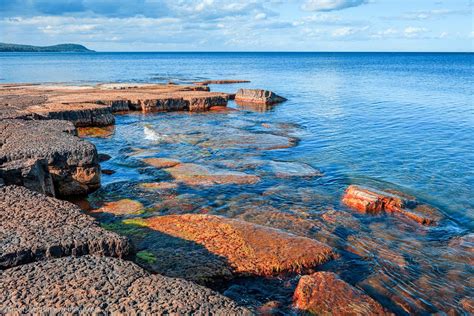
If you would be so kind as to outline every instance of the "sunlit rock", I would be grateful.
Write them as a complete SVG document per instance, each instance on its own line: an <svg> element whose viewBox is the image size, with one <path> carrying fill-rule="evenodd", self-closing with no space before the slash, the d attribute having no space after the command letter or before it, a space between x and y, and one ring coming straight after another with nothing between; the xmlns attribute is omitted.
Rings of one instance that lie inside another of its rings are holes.
<svg viewBox="0 0 474 316"><path fill-rule="evenodd" d="M413 220L424 225L434 225L442 218L441 214L435 209L427 205L421 204L414 200L409 200L397 195L391 193L360 187L355 185L351 185L347 189L344 194L342 201L343 203L352 208L364 213L375 214L385 212L390 213Z"/></svg>
<svg viewBox="0 0 474 316"><path fill-rule="evenodd" d="M171 174L171 176L178 181L188 185L203 186L207 186L219 184L253 184L259 181L259 177L241 172L233 171L212 167L189 163L182 163L165 170Z"/></svg>
<svg viewBox="0 0 474 316"><path fill-rule="evenodd" d="M236 94L235 99L236 102L239 103L245 104L245 103L269 105L279 103L287 100L282 97L275 94L274 92L265 90L257 89L239 89Z"/></svg>
<svg viewBox="0 0 474 316"><path fill-rule="evenodd" d="M362 316L369 315L389 315L379 303L363 292L340 279L336 274L329 272L318 272L311 275L302 276L295 291L294 295L295 307L301 310L317 315L358 315Z"/></svg>
<svg viewBox="0 0 474 316"><path fill-rule="evenodd" d="M179 163L180 165L180 161L174 159L166 158L146 158L142 160L147 164L159 169L165 168L169 168L177 166Z"/></svg>
<svg viewBox="0 0 474 316"><path fill-rule="evenodd" d="M136 224L173 236L190 241L203 246L211 253L225 258L235 273L265 275L283 272L298 272L309 269L328 261L336 255L330 247L315 240L290 234L274 229L237 220L208 215L185 214L155 217L142 220Z"/></svg>
<svg viewBox="0 0 474 316"><path fill-rule="evenodd" d="M121 200L110 202L105 202L103 206L91 212L96 213L105 213L117 215L139 214L144 208L143 204L138 201L133 200L129 199L121 199Z"/></svg>

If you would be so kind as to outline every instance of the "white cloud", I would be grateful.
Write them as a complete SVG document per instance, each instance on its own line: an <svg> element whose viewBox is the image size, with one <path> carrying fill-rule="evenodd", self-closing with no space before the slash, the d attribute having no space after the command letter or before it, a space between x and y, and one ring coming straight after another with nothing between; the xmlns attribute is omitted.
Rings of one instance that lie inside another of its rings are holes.
<svg viewBox="0 0 474 316"><path fill-rule="evenodd" d="M342 38L355 35L356 34L362 33L369 29L368 25L363 27L346 27L338 28L332 31L331 35L333 36L331 37Z"/></svg>
<svg viewBox="0 0 474 316"><path fill-rule="evenodd" d="M428 31L426 28L422 27L417 27L409 26L404 29L404 33L405 37L409 38L413 38L418 37L422 34L426 33Z"/></svg>
<svg viewBox="0 0 474 316"><path fill-rule="evenodd" d="M471 10L461 10L441 9L433 9L435 10L431 10L419 11L409 12L401 16L401 19L406 20L426 20L430 19L439 18L452 15L467 15L472 14Z"/></svg>
<svg viewBox="0 0 474 316"><path fill-rule="evenodd" d="M368 0L308 0L303 4L302 8L307 11L327 11L340 10L352 7L360 6L369 2Z"/></svg>

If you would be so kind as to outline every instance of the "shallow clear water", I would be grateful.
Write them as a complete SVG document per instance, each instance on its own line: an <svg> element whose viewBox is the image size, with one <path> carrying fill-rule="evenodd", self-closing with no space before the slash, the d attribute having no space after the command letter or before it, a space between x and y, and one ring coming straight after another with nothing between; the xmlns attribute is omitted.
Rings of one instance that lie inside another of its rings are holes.
<svg viewBox="0 0 474 316"><path fill-rule="evenodd" d="M103 175L103 188L92 196L91 200L114 200L125 197L139 200L154 214L193 212L217 214L244 219L324 241L340 250L345 255L323 268L337 271L349 282L363 288L397 313L460 310L460 300L472 295L472 244L457 246L456 238L471 233L474 226L474 108L472 96L472 54L392 54L198 53L99 53L91 54L0 54L0 82L166 82L170 80L180 83L204 79L249 79L252 83L210 86L213 91L234 91L239 87L266 88L288 98L287 102L263 112L246 110L230 113L200 114L173 113L141 115L136 113L118 116L114 134L107 138L91 138L101 152L113 156L102 168L115 170L114 175ZM446 217L438 227L426 228L394 217L361 215L344 207L339 201L344 189L353 183L402 191L440 209ZM139 183L169 180L169 175L146 165L141 159L150 157L168 157L211 167L258 175L262 180L254 185L224 185L205 188L182 185L172 190L156 191L143 189ZM262 295L244 294L235 283L227 294L255 306L271 299L279 285L266 287L254 280L242 280L244 288L261 287ZM280 178L277 173L302 172L309 166L320 171L324 176L295 176ZM283 221L258 214L288 213L294 222ZM283 143L296 141L295 146L277 149Z"/></svg>

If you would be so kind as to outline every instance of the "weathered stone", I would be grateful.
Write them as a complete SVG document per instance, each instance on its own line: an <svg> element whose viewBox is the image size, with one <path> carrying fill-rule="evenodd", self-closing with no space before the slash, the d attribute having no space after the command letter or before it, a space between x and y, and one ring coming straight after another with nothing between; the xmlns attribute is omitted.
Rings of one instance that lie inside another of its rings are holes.
<svg viewBox="0 0 474 316"><path fill-rule="evenodd" d="M219 184L252 184L260 181L259 177L241 172L225 170L226 169L215 168L189 163L181 163L171 168L167 168L166 171L170 173L172 177L176 179L178 182L182 182L188 185L198 185L207 186Z"/></svg>
<svg viewBox="0 0 474 316"><path fill-rule="evenodd" d="M79 137L87 137L106 138L110 137L114 134L115 130L115 126L106 126L104 127L79 127L77 128Z"/></svg>
<svg viewBox="0 0 474 316"><path fill-rule="evenodd" d="M175 237L191 241L203 246L210 252L218 256L225 257L234 272L244 274L269 275L284 272L300 272L306 269L310 269L331 259L335 255L332 249L326 245L305 237L300 237L274 229L237 220L209 215L187 214L183 215L173 215L149 218L137 222L137 224Z"/></svg>
<svg viewBox="0 0 474 316"><path fill-rule="evenodd" d="M282 97L275 94L274 92L265 90L257 89L239 89L235 96L235 102L240 103L246 104L244 103L262 104L269 105L279 103L287 100Z"/></svg>
<svg viewBox="0 0 474 316"><path fill-rule="evenodd" d="M91 212L96 213L106 213L116 215L139 214L144 208L143 204L138 201L133 200L129 199L121 199L121 200L110 202L105 202L103 206Z"/></svg>
<svg viewBox="0 0 474 316"><path fill-rule="evenodd" d="M424 225L432 225L437 223L442 217L440 213L435 209L424 204L420 204L416 201L407 199L391 193L360 187L355 185L351 185L346 190L342 200L343 203L352 208L364 213L374 214L384 212L395 214L415 221Z"/></svg>
<svg viewBox="0 0 474 316"><path fill-rule="evenodd" d="M70 257L29 264L17 267L1 272L0 277L0 314L13 313L28 314L42 312L57 314L102 314L195 315L250 315L250 311L238 306L231 300L211 290L184 280L165 277L160 275L151 275L133 263L113 258L89 256L84 256L79 258Z"/></svg>
<svg viewBox="0 0 474 316"><path fill-rule="evenodd" d="M150 190L165 190L176 189L178 186L178 184L174 182L154 182L150 183L144 183L140 184L140 187Z"/></svg>
<svg viewBox="0 0 474 316"><path fill-rule="evenodd" d="M79 208L73 204L40 194L19 186L2 186L0 190L0 269L6 268L30 262L71 255L76 256L91 254L122 257L127 256L131 248L126 238L104 230L89 216L82 214Z"/></svg>
<svg viewBox="0 0 474 316"><path fill-rule="evenodd" d="M52 177L48 170L48 166L46 160L40 159L28 159L26 160L14 161L2 164L0 167L0 177L6 185L16 185L23 186L31 190L50 196L55 196L55 192Z"/></svg>
<svg viewBox="0 0 474 316"><path fill-rule="evenodd" d="M100 167L95 146L89 142L75 137L75 127L70 122L53 120L45 121L4 120L0 122L0 165L5 183L21 184L29 181L28 188L39 188L42 193L53 194L49 187L48 174L42 175L38 166L31 175L29 166L34 166L36 161L45 161L47 169L53 180L55 194L60 196L79 195L94 191L100 186ZM34 186L31 179L38 179L38 183ZM13 177L21 176L21 179L6 177L7 174Z"/></svg>
<svg viewBox="0 0 474 316"><path fill-rule="evenodd" d="M147 158L142 160L147 164L159 169L166 168L170 168L178 165L179 163L180 165L180 161L174 159L166 158Z"/></svg>
<svg viewBox="0 0 474 316"><path fill-rule="evenodd" d="M336 274L329 272L316 272L315 274L302 276L295 291L294 295L295 307L301 310L317 315L389 315L380 304L360 290L355 288L342 280Z"/></svg>
<svg viewBox="0 0 474 316"><path fill-rule="evenodd" d="M311 177L322 176L323 174L319 171L307 164L296 162L271 161L269 164L270 170L278 177L284 178L289 177Z"/></svg>
<svg viewBox="0 0 474 316"><path fill-rule="evenodd" d="M65 120L73 122L75 126L79 127L88 126L106 126L114 124L115 120L114 116L113 116L111 107L93 103L47 103L42 105L29 107L27 110L45 119L52 119Z"/></svg>

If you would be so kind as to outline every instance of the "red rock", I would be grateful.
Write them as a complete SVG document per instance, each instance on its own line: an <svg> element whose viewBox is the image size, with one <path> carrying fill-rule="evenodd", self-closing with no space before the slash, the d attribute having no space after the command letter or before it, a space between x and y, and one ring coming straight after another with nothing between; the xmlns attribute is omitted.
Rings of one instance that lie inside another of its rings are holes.
<svg viewBox="0 0 474 316"><path fill-rule="evenodd" d="M294 304L296 308L318 315L389 315L380 304L360 290L341 280L336 274L329 272L318 272L311 275L304 275L300 280L294 294Z"/></svg>
<svg viewBox="0 0 474 316"><path fill-rule="evenodd" d="M97 213L108 213L112 214L117 215L136 214L143 210L144 206L140 202L129 199L123 199L118 201L110 202L106 202L101 208L91 211Z"/></svg>
<svg viewBox="0 0 474 316"><path fill-rule="evenodd" d="M145 219L138 224L171 236L191 241L203 246L210 252L220 257L224 257L235 273L262 275L269 275L282 272L298 272L313 268L333 258L335 254L330 247L315 240L290 234L274 229L237 220L217 216L196 214L187 214L183 215L174 215L162 216Z"/></svg>
<svg viewBox="0 0 474 316"><path fill-rule="evenodd" d="M256 104L262 104L269 105L279 103L287 100L282 97L275 94L274 92L265 90L257 89L239 89L236 94L235 98L235 102L245 104L245 103Z"/></svg>
<svg viewBox="0 0 474 316"><path fill-rule="evenodd" d="M217 184L252 184L257 182L261 179L259 177L241 172L225 170L226 169L215 168L189 163L181 163L171 168L167 168L166 171L170 173L172 177L176 179L178 182L182 182L188 185L198 185L209 186Z"/></svg>
<svg viewBox="0 0 474 316"><path fill-rule="evenodd" d="M198 82L194 82L194 84L199 85L218 84L227 84L244 83L248 83L251 81L247 80L243 80L227 79L221 79L217 80L207 80Z"/></svg>
<svg viewBox="0 0 474 316"><path fill-rule="evenodd" d="M228 113L237 111L236 109L230 108L226 106L211 106L209 109L210 112L219 112Z"/></svg>
<svg viewBox="0 0 474 316"><path fill-rule="evenodd" d="M423 204L419 204L415 201L390 193L361 187L354 185L350 185L346 190L342 200L342 202L349 207L364 213L375 214L384 212L391 213L413 220L424 225L432 225L437 223L441 218L440 213L435 209L429 206Z"/></svg>
<svg viewBox="0 0 474 316"><path fill-rule="evenodd" d="M177 166L179 163L180 165L180 161L174 159L164 158L145 158L147 159L143 159L144 162L154 167L159 169L164 168L169 168Z"/></svg>

